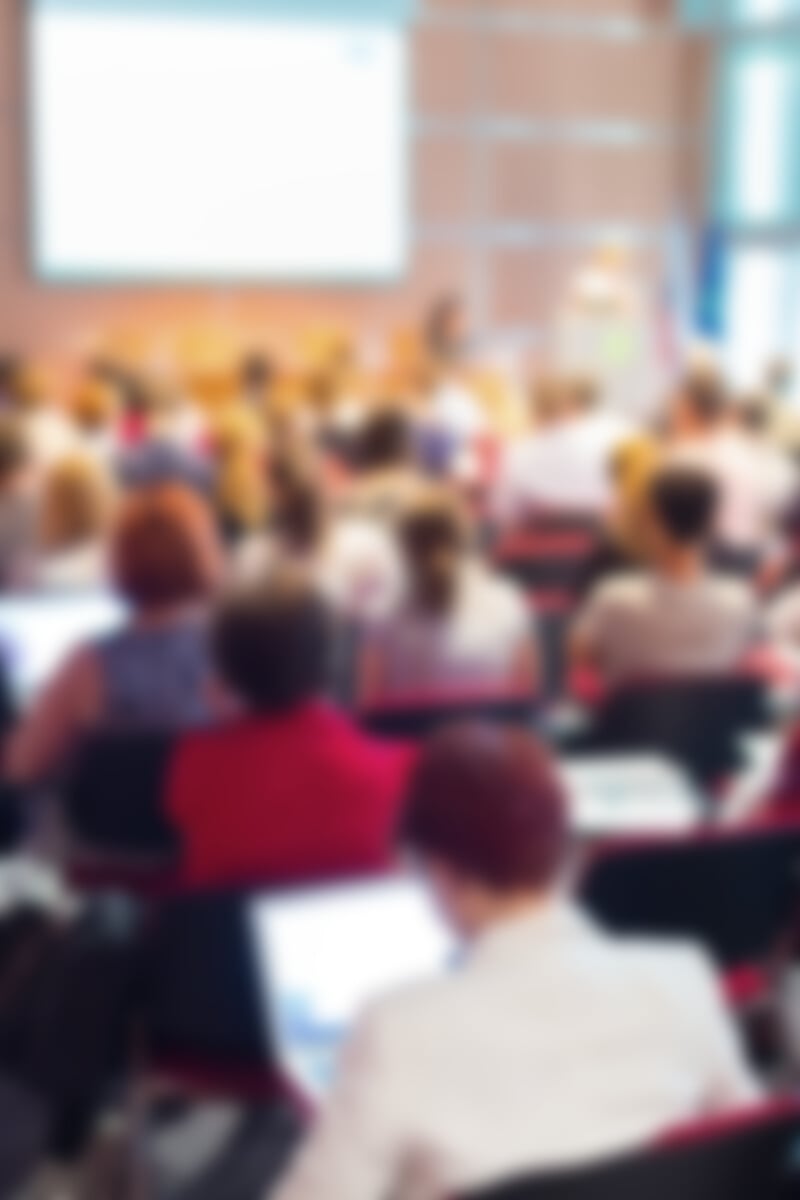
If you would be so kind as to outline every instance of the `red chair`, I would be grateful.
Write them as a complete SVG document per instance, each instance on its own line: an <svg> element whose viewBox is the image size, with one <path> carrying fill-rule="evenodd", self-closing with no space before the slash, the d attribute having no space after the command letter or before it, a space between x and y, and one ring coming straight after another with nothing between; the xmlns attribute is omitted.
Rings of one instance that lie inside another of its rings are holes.
<svg viewBox="0 0 800 1200"><path fill-rule="evenodd" d="M755 1112L695 1125L674 1134L661 1145L600 1164L571 1171L551 1172L470 1195L469 1200L679 1200L796 1200L800 1192L800 1103L788 1102L769 1106Z"/></svg>

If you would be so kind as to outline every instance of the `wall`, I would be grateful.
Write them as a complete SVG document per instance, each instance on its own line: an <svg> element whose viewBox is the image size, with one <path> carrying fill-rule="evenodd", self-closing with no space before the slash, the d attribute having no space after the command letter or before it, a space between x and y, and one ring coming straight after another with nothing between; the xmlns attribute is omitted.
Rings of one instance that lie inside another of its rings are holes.
<svg viewBox="0 0 800 1200"><path fill-rule="evenodd" d="M697 142L686 100L696 93L697 65L675 32L668 0L427 0L414 34L415 167L414 258L406 284L400 289L303 290L117 289L43 287L32 279L26 262L22 33L23 0L0 0L0 346L71 353L92 346L105 331L155 325L162 328L235 320L273 331L332 316L370 331L410 320L417 308L442 288L467 288L481 318L503 338L534 341L581 255L612 225L643 248L643 261L651 265L658 260L665 225L682 213L697 176Z"/></svg>

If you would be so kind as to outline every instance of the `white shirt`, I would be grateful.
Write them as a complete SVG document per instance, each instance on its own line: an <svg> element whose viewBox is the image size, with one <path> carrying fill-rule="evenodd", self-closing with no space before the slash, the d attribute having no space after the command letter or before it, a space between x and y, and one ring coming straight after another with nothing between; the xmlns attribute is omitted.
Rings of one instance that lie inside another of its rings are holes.
<svg viewBox="0 0 800 1200"><path fill-rule="evenodd" d="M612 497L611 463L615 452L636 433L635 427L618 414L600 410L582 417L570 419L540 430L513 444L508 449L499 469L492 508L498 520L508 523L518 522L538 507L601 514L608 508Z"/></svg>
<svg viewBox="0 0 800 1200"><path fill-rule="evenodd" d="M676 447L669 457L672 462L687 463L709 472L716 482L719 490L716 533L721 543L732 549L746 551L764 551L766 542L776 534L775 521L790 500L798 482L797 474L788 457L768 442L751 439L735 430L726 430L710 437L698 439Z"/></svg>
<svg viewBox="0 0 800 1200"><path fill-rule="evenodd" d="M430 693L448 694L459 690L508 690L513 683L522 652L531 646L534 618L525 597L516 586L488 569L478 560L463 566L454 610L441 616L422 613L408 601L385 621L374 626L367 640L367 647L380 659L382 689L373 699L379 703L397 697Z"/></svg>
<svg viewBox="0 0 800 1200"><path fill-rule="evenodd" d="M756 597L747 585L727 575L708 573L686 582L671 580L657 574L643 572L618 575L597 586L577 618L576 633L581 642L587 645L603 674L613 679L642 675L702 674L733 670L752 647L760 630Z"/></svg>
<svg viewBox="0 0 800 1200"><path fill-rule="evenodd" d="M346 1054L340 1078L317 1128L274 1200L436 1200L547 1169L583 1163L643 1146L680 1122L757 1101L760 1091L744 1060L710 963L700 951L684 945L612 939L569 905L554 901L542 911L500 925L482 940L461 970L378 1003L363 1020Z"/></svg>

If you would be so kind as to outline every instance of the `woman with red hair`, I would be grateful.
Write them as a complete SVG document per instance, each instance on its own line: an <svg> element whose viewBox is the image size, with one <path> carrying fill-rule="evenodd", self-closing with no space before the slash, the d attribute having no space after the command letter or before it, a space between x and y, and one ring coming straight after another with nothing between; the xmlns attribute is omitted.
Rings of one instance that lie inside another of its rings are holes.
<svg viewBox="0 0 800 1200"><path fill-rule="evenodd" d="M7 764L9 776L18 783L33 783L49 779L60 770L83 735L104 728L119 730L177 729L205 724L213 719L222 703L212 677L205 610L220 578L222 559L212 517L205 503L186 487L170 485L134 493L121 511L111 535L109 551L111 577L130 610L128 622L120 632L79 649L46 688L10 743Z"/></svg>
<svg viewBox="0 0 800 1200"><path fill-rule="evenodd" d="M403 840L416 857L444 915L464 942L464 960L450 973L383 1000L366 1015L345 1058L343 1074L312 1138L275 1200L378 1200L387 1196L435 1200L644 1147L674 1124L753 1101L760 1093L740 1051L709 961L691 946L617 940L593 924L569 898L566 878L569 853L568 807L556 769L541 746L525 733L478 726L452 729L436 738L422 755L412 779L403 824Z"/></svg>

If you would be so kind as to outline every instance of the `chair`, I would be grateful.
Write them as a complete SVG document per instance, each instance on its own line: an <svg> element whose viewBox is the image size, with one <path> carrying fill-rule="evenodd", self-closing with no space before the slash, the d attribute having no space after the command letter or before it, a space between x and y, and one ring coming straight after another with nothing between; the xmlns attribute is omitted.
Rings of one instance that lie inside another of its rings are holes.
<svg viewBox="0 0 800 1200"><path fill-rule="evenodd" d="M579 514L537 514L521 528L504 533L493 547L492 556L496 566L514 578L520 585L533 592L539 611L563 613L573 607L583 571L596 546L598 534L597 518Z"/></svg>
<svg viewBox="0 0 800 1200"><path fill-rule="evenodd" d="M91 886L107 882L125 886L170 873L177 863L180 848L177 834L168 821L163 806L168 774L176 741L174 734L154 733L133 734L103 733L88 739L78 756L65 789L63 803L71 840L70 871L78 885Z"/></svg>
<svg viewBox="0 0 800 1200"><path fill-rule="evenodd" d="M582 900L606 925L625 934L687 938L703 944L733 981L763 976L800 912L800 822L780 826L734 830L607 848L589 865L581 885Z"/></svg>
<svg viewBox="0 0 800 1200"><path fill-rule="evenodd" d="M769 1107L756 1115L729 1121L700 1125L664 1145L603 1164L568 1172L552 1173L474 1194L469 1200L678 1200L789 1200L800 1195L800 1107L789 1103Z"/></svg>
<svg viewBox="0 0 800 1200"><path fill-rule="evenodd" d="M593 715L587 731L565 748L574 753L585 751L594 753L644 750L663 754L675 760L703 785L717 782L739 766L739 740L744 733L764 727L770 718L764 683L748 673L727 676L633 681L620 686L610 693Z"/></svg>
<svg viewBox="0 0 800 1200"><path fill-rule="evenodd" d="M154 913L142 944L141 971L141 1020L145 1058L150 1073L187 1084L191 1089L262 1100L282 1093L260 1001L260 993L247 924L246 898L241 892L206 892L171 899Z"/></svg>
<svg viewBox="0 0 800 1200"><path fill-rule="evenodd" d="M359 718L364 727L377 736L400 740L419 740L454 722L477 720L503 725L532 726L536 713L536 700L532 697L492 697L466 694L462 697L448 697L416 700L412 697L363 711Z"/></svg>

